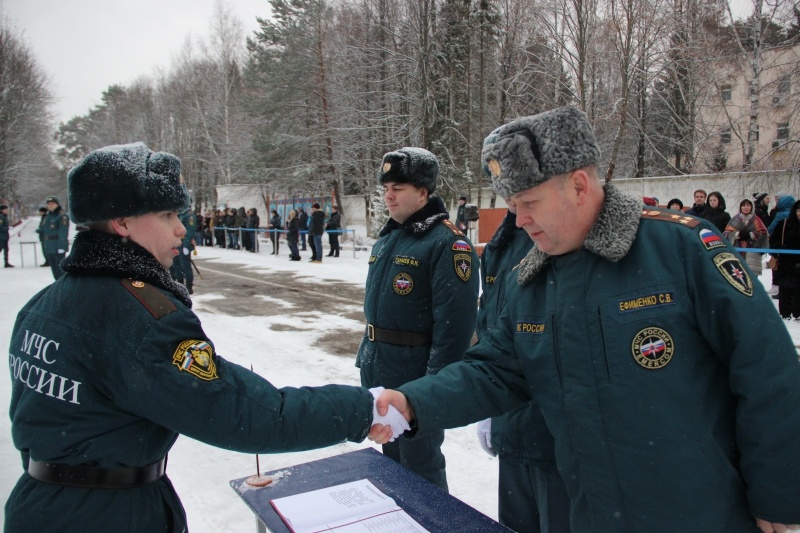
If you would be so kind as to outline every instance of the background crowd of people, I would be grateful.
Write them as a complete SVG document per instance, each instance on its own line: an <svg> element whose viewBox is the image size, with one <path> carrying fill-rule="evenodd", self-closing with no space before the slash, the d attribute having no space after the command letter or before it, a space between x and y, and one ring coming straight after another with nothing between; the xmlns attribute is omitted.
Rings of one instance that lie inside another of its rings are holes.
<svg viewBox="0 0 800 533"><path fill-rule="evenodd" d="M800 254L778 253L778 250L800 250L800 204L791 193L783 192L775 193L775 203L772 208L769 193L757 192L752 194L752 199L746 198L739 201L738 212L732 216L726 210L726 202L722 194L716 190L707 194L705 190L699 189L693 192L693 205L685 209L683 202L677 198L671 199L667 204L668 209L681 211L707 220L715 226L731 244L740 249L749 248L756 250L772 249L777 251L772 255L777 258L772 269L772 288L770 292L779 304L779 312L784 319L800 320ZM752 271L759 276L762 272L765 253L760 251L747 252L739 251Z"/></svg>

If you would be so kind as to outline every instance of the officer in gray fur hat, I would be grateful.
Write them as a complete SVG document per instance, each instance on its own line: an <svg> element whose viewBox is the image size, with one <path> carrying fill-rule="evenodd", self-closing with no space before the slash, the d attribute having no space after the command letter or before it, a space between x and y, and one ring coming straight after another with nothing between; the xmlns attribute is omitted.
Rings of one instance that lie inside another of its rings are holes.
<svg viewBox="0 0 800 533"><path fill-rule="evenodd" d="M469 345L474 330L479 282L477 255L468 238L449 221L449 215L441 198L430 195L436 190L439 166L437 158L430 152L421 148L407 147L385 154L378 172L378 180L384 189L384 199L390 216L372 249L365 293L364 312L367 322L365 333L359 348L356 363L360 369L362 385L369 387L394 387L427 374L434 374L449 364L459 360ZM445 436L441 429L417 432L414 439L402 438L383 446L384 454L445 490L447 486L444 456L440 450Z"/></svg>
<svg viewBox="0 0 800 533"><path fill-rule="evenodd" d="M68 174L72 220L89 228L77 234L71 254L61 263L66 274L32 298L17 316L8 352L12 384L10 414L14 444L20 451L24 469L5 506L5 533L36 531L157 531L169 533L186 531L186 516L178 496L165 472L167 454L180 433L225 449L251 453L304 450L364 439L373 420L374 394L364 388L347 386L278 389L260 376L219 356L192 309L186 288L172 281L168 272L186 231L177 214L190 204L177 157L138 143L102 148L89 154Z"/></svg>
<svg viewBox="0 0 800 533"><path fill-rule="evenodd" d="M418 432L460 426L511 410L535 399L554 438L557 465L571 499L570 529L576 533L654 531L783 531L800 521L800 425L795 422L800 411L800 366L794 344L768 295L731 246L705 220L649 206L600 181L595 167L600 153L585 114L569 106L517 120L500 128L495 142L485 145L482 159L493 175L495 191L517 210L516 224L529 234L535 245L506 281L502 311L495 325L467 352L465 359L432 376L385 391L378 399L379 412L389 404L399 409ZM375 427L370 438L381 443L390 429Z"/></svg>

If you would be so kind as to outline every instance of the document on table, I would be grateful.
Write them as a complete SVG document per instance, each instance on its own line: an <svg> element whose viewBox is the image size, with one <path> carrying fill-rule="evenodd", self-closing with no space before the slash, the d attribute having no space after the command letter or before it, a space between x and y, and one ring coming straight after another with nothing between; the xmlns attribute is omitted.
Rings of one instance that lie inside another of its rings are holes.
<svg viewBox="0 0 800 533"><path fill-rule="evenodd" d="M423 533L427 531L397 505L392 498L383 493L367 479L357 481L272 500L270 504L294 533L314 533L330 531L336 533Z"/></svg>

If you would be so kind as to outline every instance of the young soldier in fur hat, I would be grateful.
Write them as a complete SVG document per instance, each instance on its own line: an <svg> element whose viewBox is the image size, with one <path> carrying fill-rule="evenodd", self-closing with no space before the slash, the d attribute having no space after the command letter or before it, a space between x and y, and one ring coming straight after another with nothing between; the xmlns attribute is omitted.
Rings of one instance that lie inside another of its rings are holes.
<svg viewBox="0 0 800 533"><path fill-rule="evenodd" d="M706 221L651 207L599 180L596 169L599 151L585 114L568 106L503 125L496 141L484 148L482 158L492 173L494 190L517 208L517 226L523 227L536 244L507 281L506 304L496 324L467 354L467 361L445 367L440 373L383 393L378 402L379 410L390 402L422 431L459 426L507 411L532 398L538 402L555 440L557 465L571 498L571 531L578 533L717 531L729 533L786 531L786 524L800 524L800 393L800 364L793 342L770 299L731 246L718 237ZM383 435L374 427L371 437L381 443Z"/></svg>
<svg viewBox="0 0 800 533"><path fill-rule="evenodd" d="M210 444L245 453L261 453L309 449L365 439L373 417L373 395L365 388L335 385L315 388L275 388L267 380L218 356L194 312L185 287L172 281L167 270L178 252L186 229L177 216L189 206L189 197L180 177L180 160L171 154L151 151L142 143L108 147L92 152L68 174L72 221L89 228L76 236L72 252L63 263L65 275L31 299L19 313L11 339L9 357L12 386L10 414L14 444L21 452L24 470L5 507L5 532L65 531L185 532L186 518L180 501L165 473L166 455L180 433Z"/></svg>
<svg viewBox="0 0 800 533"><path fill-rule="evenodd" d="M358 352L356 365L360 368L362 385L370 387L395 387L422 376L436 373L449 364L459 360L470 343L475 324L478 291L477 256L471 243L448 219L449 215L441 198L430 195L435 191L439 165L434 154L420 148L404 148L385 154L378 176L390 216L372 250L366 286L364 311L368 325ZM445 435L441 429L418 432L414 439L400 439L383 447L383 453L447 491L445 459L440 449Z"/></svg>

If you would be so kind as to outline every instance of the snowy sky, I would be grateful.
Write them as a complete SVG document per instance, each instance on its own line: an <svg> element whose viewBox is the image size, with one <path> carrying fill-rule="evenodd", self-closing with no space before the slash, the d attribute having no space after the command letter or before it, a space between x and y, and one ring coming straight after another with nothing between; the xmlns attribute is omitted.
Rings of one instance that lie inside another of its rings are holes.
<svg viewBox="0 0 800 533"><path fill-rule="evenodd" d="M139 77L153 75L159 68L168 69L172 59L188 39L195 41L208 36L215 0L0 0L0 14L21 31L40 65L49 76L56 101L53 110L59 123L84 114L100 103L101 93L113 84L127 85ZM242 23L246 34L250 35L257 27L256 16L266 17L270 14L268 0L224 0L231 6Z"/></svg>

